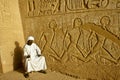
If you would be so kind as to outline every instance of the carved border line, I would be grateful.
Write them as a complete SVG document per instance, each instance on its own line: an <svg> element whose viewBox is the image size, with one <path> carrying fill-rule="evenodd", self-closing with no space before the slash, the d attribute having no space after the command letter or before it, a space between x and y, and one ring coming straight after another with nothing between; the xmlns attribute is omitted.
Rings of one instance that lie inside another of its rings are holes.
<svg viewBox="0 0 120 80"><path fill-rule="evenodd" d="M58 14L46 15L39 15L35 16L37 15L29 16L24 17L26 18L30 18L39 17L48 16L61 15L72 14L76 13L80 13L93 12L103 12L103 11L107 13L107 11L110 11L116 13L114 12L118 13L116 12L120 13L120 9L104 9L106 10L100 9L98 10L91 9L87 10L75 11L63 13Z"/></svg>

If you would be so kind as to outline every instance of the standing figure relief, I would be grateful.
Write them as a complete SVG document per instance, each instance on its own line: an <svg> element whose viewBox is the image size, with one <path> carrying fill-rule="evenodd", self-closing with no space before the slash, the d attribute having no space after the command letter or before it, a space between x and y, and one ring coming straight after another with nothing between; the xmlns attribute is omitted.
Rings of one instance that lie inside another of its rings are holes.
<svg viewBox="0 0 120 80"><path fill-rule="evenodd" d="M43 54L45 54L45 55L48 60L48 62L60 61L60 58L59 60L58 56L56 52L51 46L52 45L55 34L55 32L54 32L57 26L56 22L54 21L56 20L53 20L48 23L48 27L44 32L42 38L41 36L41 41L43 38L43 42L47 42L46 43L44 46Z"/></svg>
<svg viewBox="0 0 120 80"><path fill-rule="evenodd" d="M79 18L75 18L73 22L73 28L71 30L67 31L68 36L69 34L70 41L69 39L70 43L68 47L68 50L67 51L69 56L69 60L74 62L78 63L82 61L83 62L87 62L91 59L88 58L90 58L89 54L90 55L94 49L95 45L96 47L97 42L98 42L96 33L90 30L86 30L82 28L83 24L82 20Z"/></svg>
<svg viewBox="0 0 120 80"><path fill-rule="evenodd" d="M61 58L63 57L64 53L64 48L63 50L64 46L64 41L63 43L64 38L64 34L62 29L60 28L58 28L58 26L55 20L51 20L49 23L49 28L45 33L46 38L47 42L45 48L44 47L45 51L44 53L54 61L58 61L61 62Z"/></svg>
<svg viewBox="0 0 120 80"><path fill-rule="evenodd" d="M81 27L79 28L80 32L79 38L77 42L77 47L82 54L83 56L86 60L91 57L91 54L96 54L92 52L94 52L94 48L97 46L98 42L98 38L97 34L93 31L89 29L87 30L85 30L85 29Z"/></svg>
<svg viewBox="0 0 120 80"><path fill-rule="evenodd" d="M83 62L84 60L83 56L82 55L77 47L77 41L79 37L80 34L79 29L79 28L82 24L82 20L79 18L75 18L73 22L73 24L72 29L71 29L67 31L67 35L69 35L69 37L70 41L69 39L70 43L68 46L67 51L69 58L70 61L74 62L78 62L79 60Z"/></svg>
<svg viewBox="0 0 120 80"><path fill-rule="evenodd" d="M49 25L54 26L55 26L53 30L54 31L54 35L52 39L51 46L50 46L52 50L56 53L56 56L61 59L64 54L64 36L65 36L63 32L63 29L62 28L58 28L58 26L56 22L57 21L51 21L53 22Z"/></svg>
<svg viewBox="0 0 120 80"><path fill-rule="evenodd" d="M107 64L111 65L113 63L117 64L120 57L119 53L120 51L120 45L115 43L120 43L119 42L119 40L118 40L115 42L111 39L109 38L110 39L106 38L106 36L104 36L101 46L101 47L100 51L101 49L100 53L101 61L103 64ZM101 27L105 30L109 32L109 34L115 35L113 36L116 37L115 33L118 31L113 31L113 27L110 26L110 22L111 22L110 18L108 16L104 16L102 17L100 23L101 21ZM105 34L107 35L107 33Z"/></svg>

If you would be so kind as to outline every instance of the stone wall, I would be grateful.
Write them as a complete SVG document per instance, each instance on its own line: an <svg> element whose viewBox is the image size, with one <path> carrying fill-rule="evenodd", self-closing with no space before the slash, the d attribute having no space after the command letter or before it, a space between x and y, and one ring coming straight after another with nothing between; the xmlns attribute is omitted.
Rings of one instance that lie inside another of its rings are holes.
<svg viewBox="0 0 120 80"><path fill-rule="evenodd" d="M19 1L21 12L25 38L26 38L30 35L34 36L35 38L35 42L38 44L42 51L42 54L45 55L47 62L48 68L52 70L58 71L65 74L68 74L82 78L99 79L109 80L120 79L120 53L120 20L120 0L19 0Z"/></svg>
<svg viewBox="0 0 120 80"><path fill-rule="evenodd" d="M21 61L21 54L22 56L21 51L22 53L21 47L23 47L24 43L24 38L22 25L21 20L19 9L18 0L0 0L0 73L4 73L6 72L14 70L12 69L16 69L21 66L22 66Z"/></svg>

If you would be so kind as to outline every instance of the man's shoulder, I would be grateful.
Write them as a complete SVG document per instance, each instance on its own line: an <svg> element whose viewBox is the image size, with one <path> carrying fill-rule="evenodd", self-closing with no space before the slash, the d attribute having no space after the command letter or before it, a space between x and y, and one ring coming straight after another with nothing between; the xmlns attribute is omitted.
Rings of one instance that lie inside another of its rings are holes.
<svg viewBox="0 0 120 80"><path fill-rule="evenodd" d="M26 44L22 47L25 48L29 45Z"/></svg>
<svg viewBox="0 0 120 80"><path fill-rule="evenodd" d="M33 46L36 46L36 43L32 43Z"/></svg>

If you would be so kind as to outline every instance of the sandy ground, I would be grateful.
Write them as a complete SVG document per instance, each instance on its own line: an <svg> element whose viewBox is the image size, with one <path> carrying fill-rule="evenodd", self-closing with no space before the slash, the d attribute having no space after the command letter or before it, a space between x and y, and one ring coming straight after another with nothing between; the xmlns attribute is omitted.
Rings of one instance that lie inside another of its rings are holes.
<svg viewBox="0 0 120 80"><path fill-rule="evenodd" d="M41 72L36 72L30 73L30 74L29 78L25 78L22 71L20 70L16 71L14 71L3 74L0 74L0 80L87 80L85 79L77 79L63 74L56 72L47 71L47 74L39 73Z"/></svg>

